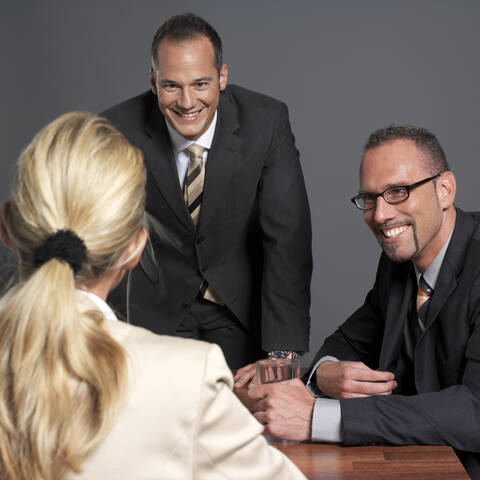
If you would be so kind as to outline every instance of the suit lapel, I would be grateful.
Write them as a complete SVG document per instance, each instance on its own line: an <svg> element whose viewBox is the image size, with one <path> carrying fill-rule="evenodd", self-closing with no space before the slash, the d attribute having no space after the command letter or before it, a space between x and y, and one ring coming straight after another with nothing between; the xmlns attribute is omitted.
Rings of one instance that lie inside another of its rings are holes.
<svg viewBox="0 0 480 480"><path fill-rule="evenodd" d="M428 310L426 322L426 331L430 328L435 321L444 304L457 285L457 277L460 273L464 264L464 259L467 253L469 243L475 229L475 225L463 211L457 208L457 215L454 230L442 264Z"/></svg>
<svg viewBox="0 0 480 480"><path fill-rule="evenodd" d="M212 146L209 152L206 164L205 180L201 210L199 222L199 231L203 231L208 225L218 206L224 201L228 184L231 176L240 161L241 141L235 133L239 127L237 116L237 110L225 92L222 92L219 102L217 124Z"/></svg>
<svg viewBox="0 0 480 480"><path fill-rule="evenodd" d="M400 355L400 351L404 338L404 329L408 316L408 312L412 302L415 282L413 265L409 262L403 264L397 265L398 273L393 277L392 275L390 299L387 309L385 320L385 326L384 339L380 356L379 365L379 369L392 369L392 363L397 362Z"/></svg>
<svg viewBox="0 0 480 480"><path fill-rule="evenodd" d="M181 223L194 232L195 232L195 227L188 212L178 180L178 174L167 128L166 129L165 120L156 103L152 108L151 113L145 125L145 131L150 140L145 143L145 159L147 167L164 199Z"/></svg>
<svg viewBox="0 0 480 480"><path fill-rule="evenodd" d="M448 298L457 285L456 278L456 272L450 263L446 262L446 258L445 258L440 270L440 271L433 295L432 296L428 308L424 334L430 327L431 327Z"/></svg>

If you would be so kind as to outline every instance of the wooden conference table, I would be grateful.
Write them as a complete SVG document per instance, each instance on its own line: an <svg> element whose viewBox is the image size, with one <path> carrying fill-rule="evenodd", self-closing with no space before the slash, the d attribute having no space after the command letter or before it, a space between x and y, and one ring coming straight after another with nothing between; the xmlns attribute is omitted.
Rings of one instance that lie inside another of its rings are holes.
<svg viewBox="0 0 480 480"><path fill-rule="evenodd" d="M309 480L378 480L382 479L395 480L466 480L470 478L450 446L406 446L402 447L386 446L369 446L343 447L335 445L300 443L289 445L274 445L293 461Z"/></svg>
<svg viewBox="0 0 480 480"><path fill-rule="evenodd" d="M445 446L367 446L345 447L333 445L314 443L302 443L285 445L273 443L273 445L289 457L305 475L310 480L422 480L466 480L470 478L451 447ZM242 402L252 412L252 402L248 397L246 388L233 390Z"/></svg>

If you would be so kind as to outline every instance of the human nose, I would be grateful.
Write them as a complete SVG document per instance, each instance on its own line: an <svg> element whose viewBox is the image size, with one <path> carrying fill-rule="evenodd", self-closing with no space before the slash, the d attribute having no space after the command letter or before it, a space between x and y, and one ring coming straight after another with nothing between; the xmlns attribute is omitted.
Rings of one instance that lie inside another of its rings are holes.
<svg viewBox="0 0 480 480"><path fill-rule="evenodd" d="M184 88L177 102L178 104L182 109L187 110L191 109L195 104L195 100L194 95L190 88Z"/></svg>
<svg viewBox="0 0 480 480"><path fill-rule="evenodd" d="M374 220L379 224L381 224L388 220L392 219L395 215L395 206L387 202L383 197L384 196L379 195L376 200L376 206L374 212Z"/></svg>

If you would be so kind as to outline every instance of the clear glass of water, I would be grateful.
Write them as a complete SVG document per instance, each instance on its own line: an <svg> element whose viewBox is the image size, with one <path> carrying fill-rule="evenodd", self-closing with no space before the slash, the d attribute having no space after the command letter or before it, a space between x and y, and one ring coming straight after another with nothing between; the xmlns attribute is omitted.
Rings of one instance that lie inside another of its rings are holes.
<svg viewBox="0 0 480 480"><path fill-rule="evenodd" d="M298 358L291 359L283 358L278 359L264 359L256 362L257 383L262 384L275 383L295 378L299 378L300 374L300 363Z"/></svg>
<svg viewBox="0 0 480 480"><path fill-rule="evenodd" d="M283 358L278 359L264 359L256 362L256 368L257 384L263 384L276 383L300 377L300 362L298 358L291 359ZM279 443L284 445L298 443L298 442L281 439L264 435L269 442L275 443Z"/></svg>

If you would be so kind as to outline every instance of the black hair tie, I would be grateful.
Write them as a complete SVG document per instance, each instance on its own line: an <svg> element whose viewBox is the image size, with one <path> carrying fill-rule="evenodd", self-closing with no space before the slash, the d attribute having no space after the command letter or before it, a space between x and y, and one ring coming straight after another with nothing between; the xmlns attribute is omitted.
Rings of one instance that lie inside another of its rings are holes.
<svg viewBox="0 0 480 480"><path fill-rule="evenodd" d="M67 229L65 230L59 230L55 233L46 237L40 246L34 250L34 262L37 267L54 258L67 262L70 266L75 274L81 270L83 264L86 259L86 247L84 243L73 231Z"/></svg>

